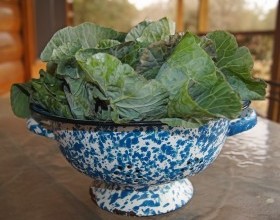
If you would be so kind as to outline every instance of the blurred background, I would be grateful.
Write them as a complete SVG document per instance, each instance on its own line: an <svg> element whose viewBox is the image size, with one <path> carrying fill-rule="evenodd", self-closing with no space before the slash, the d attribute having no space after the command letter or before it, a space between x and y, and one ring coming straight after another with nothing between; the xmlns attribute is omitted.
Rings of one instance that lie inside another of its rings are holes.
<svg viewBox="0 0 280 220"><path fill-rule="evenodd" d="M77 25L86 21L93 22L125 32L144 19L155 20L166 16L177 22L177 32L191 31L197 34L201 35L209 31L221 29L229 31L235 35L240 45L248 46L255 60L253 75L266 80L269 84L267 91L267 98L263 101L257 101L252 104L260 116L266 117L280 123L280 19L279 0L159 0L0 0L0 96L7 96L11 83L22 82L38 77L39 68L45 68L45 64L40 61L39 57L41 52L54 33L58 30L68 25Z"/></svg>

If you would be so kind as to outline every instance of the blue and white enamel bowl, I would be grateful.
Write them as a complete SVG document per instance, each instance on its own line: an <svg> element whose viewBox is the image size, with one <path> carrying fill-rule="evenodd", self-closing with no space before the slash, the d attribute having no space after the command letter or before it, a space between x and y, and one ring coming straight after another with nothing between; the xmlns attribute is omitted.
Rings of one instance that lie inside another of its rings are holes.
<svg viewBox="0 0 280 220"><path fill-rule="evenodd" d="M115 213L128 215L147 216L165 213L180 208L190 200L193 194L193 188L187 177L197 174L206 168L216 159L222 148L227 137L248 130L256 124L257 118L254 110L249 108L245 109L240 117L231 121L222 118L208 123L198 128L190 129L178 127L170 127L159 122L132 123L124 126L111 123L100 123L89 121L70 120L51 116L45 112L32 106L32 117L28 121L27 125L30 130L38 134L54 139L59 143L61 152L74 168L92 178L91 194L93 199L99 207Z"/></svg>

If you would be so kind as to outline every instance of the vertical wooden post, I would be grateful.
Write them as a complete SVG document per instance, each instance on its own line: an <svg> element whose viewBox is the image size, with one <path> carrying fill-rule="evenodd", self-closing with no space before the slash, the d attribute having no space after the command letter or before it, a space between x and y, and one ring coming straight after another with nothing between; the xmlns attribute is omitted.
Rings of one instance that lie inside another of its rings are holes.
<svg viewBox="0 0 280 220"><path fill-rule="evenodd" d="M278 2L278 6L276 20L276 26L274 38L274 46L273 57L272 72L271 81L278 82L280 82L280 0ZM270 119L277 122L280 122L280 105L279 101L274 100L270 99L272 100L269 100L268 117ZM274 87L272 86L270 90L271 95L272 94L280 94L280 88L278 87Z"/></svg>
<svg viewBox="0 0 280 220"><path fill-rule="evenodd" d="M208 31L208 0L199 0L198 19L198 25L197 29L198 33L204 33Z"/></svg>
<svg viewBox="0 0 280 220"><path fill-rule="evenodd" d="M184 30L184 26L183 11L184 7L183 0L177 0L177 17L176 21L177 27L177 32L183 32Z"/></svg>
<svg viewBox="0 0 280 220"><path fill-rule="evenodd" d="M74 15L73 4L73 0L65 0L66 2L66 25L69 26L73 26L74 22Z"/></svg>
<svg viewBox="0 0 280 220"><path fill-rule="evenodd" d="M24 54L23 58L25 73L25 78L24 76L25 81L27 81L31 79L32 74L33 66L35 62L36 58L35 54L36 50L35 26L34 5L34 0L21 0L20 3L21 3L22 21L22 32L23 46Z"/></svg>
<svg viewBox="0 0 280 220"><path fill-rule="evenodd" d="M21 31L22 27L21 22L21 11L19 6L19 0L15 0L5 1L1 0L0 3L0 95L7 93L13 83L20 83L24 81L24 65L22 61L22 57L25 52L23 48L23 44L21 36Z"/></svg>

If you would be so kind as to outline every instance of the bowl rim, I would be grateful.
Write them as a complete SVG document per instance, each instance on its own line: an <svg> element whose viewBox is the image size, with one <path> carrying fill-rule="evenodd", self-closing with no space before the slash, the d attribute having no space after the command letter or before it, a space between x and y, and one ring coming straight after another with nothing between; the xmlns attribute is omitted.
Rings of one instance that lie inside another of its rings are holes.
<svg viewBox="0 0 280 220"><path fill-rule="evenodd" d="M74 124L86 125L101 126L152 126L169 126L164 123L160 121L157 120L153 121L133 121L121 124L122 123L118 124L112 121L100 121L92 120L76 119L72 119L54 115L50 113L38 105L34 104L35 103L30 103L30 106L31 116L36 119L45 120L50 120L58 122ZM242 111L246 109L250 106L251 102L252 101L243 101L242 107Z"/></svg>
<svg viewBox="0 0 280 220"><path fill-rule="evenodd" d="M50 120L54 121L59 122L74 124L86 125L101 126L122 126L120 127L129 126L164 126L162 125L168 126L160 121L138 121L140 122L134 121L121 124L122 123L118 124L112 121L100 121L92 120L76 119L72 119L54 115L48 112L41 107L35 104L31 103L30 105L31 115L33 118L43 120Z"/></svg>

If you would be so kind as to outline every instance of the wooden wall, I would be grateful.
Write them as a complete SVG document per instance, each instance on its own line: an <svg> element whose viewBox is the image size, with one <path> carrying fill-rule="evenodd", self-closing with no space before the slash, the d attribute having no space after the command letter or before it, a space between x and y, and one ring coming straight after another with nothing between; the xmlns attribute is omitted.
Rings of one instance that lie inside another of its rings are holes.
<svg viewBox="0 0 280 220"><path fill-rule="evenodd" d="M21 35L21 12L20 5L18 0L0 0L0 95L8 91L12 83L17 82L24 82L24 66L22 58L23 54L23 43Z"/></svg>

